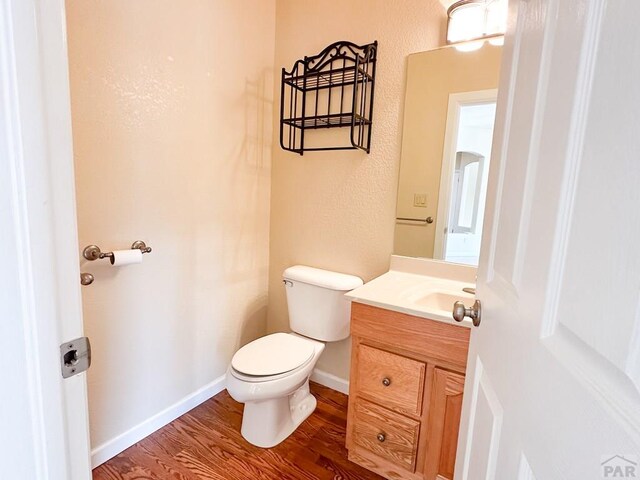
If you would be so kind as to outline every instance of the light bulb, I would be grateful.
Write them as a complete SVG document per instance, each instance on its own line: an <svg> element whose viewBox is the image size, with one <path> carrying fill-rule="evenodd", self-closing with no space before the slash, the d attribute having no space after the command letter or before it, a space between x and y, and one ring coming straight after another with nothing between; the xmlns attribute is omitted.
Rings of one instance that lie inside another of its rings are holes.
<svg viewBox="0 0 640 480"><path fill-rule="evenodd" d="M450 13L447 36L448 41L453 43L477 38L482 36L485 16L484 5L475 3L464 4L456 8Z"/></svg>
<svg viewBox="0 0 640 480"><path fill-rule="evenodd" d="M449 7L448 11L447 42L451 44L457 44L502 34L505 32L508 8L506 0L458 0ZM479 49L482 45L470 44L457 49L464 51L471 51ZM492 45L502 45L503 40L497 38L490 40Z"/></svg>
<svg viewBox="0 0 640 480"><path fill-rule="evenodd" d="M479 50L484 44L484 40L473 40L475 41L471 41L458 44L455 45L455 49L461 52L469 52Z"/></svg>
<svg viewBox="0 0 640 480"><path fill-rule="evenodd" d="M508 6L506 1L502 0L494 0L487 5L485 21L485 34L488 35L504 33L506 29Z"/></svg>

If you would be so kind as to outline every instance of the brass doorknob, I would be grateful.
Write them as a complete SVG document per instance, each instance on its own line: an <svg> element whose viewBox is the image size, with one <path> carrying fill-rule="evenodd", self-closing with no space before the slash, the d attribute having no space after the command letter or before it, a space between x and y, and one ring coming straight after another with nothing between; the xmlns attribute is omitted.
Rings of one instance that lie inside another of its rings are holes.
<svg viewBox="0 0 640 480"><path fill-rule="evenodd" d="M94 277L91 273L87 273L83 272L80 275L81 285L86 286L86 285L90 285L94 282Z"/></svg>
<svg viewBox="0 0 640 480"><path fill-rule="evenodd" d="M458 322L462 322L466 316L467 317L471 318L472 322L475 327L479 326L481 322L481 304L480 300L475 300L474 305L470 308L466 308L463 302L459 301L455 302L453 307L453 311L452 315L454 320Z"/></svg>

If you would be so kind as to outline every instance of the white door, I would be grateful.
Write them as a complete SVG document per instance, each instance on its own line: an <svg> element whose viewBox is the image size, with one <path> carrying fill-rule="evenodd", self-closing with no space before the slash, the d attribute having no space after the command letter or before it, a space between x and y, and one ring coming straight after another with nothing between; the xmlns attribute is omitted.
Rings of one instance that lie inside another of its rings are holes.
<svg viewBox="0 0 640 480"><path fill-rule="evenodd" d="M640 478L640 223L640 3L636 0L532 0L511 2L499 98L486 218L476 294L483 304L482 324L472 334L455 479L542 480L620 478Z"/></svg>
<svg viewBox="0 0 640 480"><path fill-rule="evenodd" d="M62 379L59 347L61 343L82 336L82 322L79 280L67 59L63 0L0 0L0 470L0 478L20 480L82 480L91 478L90 468L86 384L85 373Z"/></svg>

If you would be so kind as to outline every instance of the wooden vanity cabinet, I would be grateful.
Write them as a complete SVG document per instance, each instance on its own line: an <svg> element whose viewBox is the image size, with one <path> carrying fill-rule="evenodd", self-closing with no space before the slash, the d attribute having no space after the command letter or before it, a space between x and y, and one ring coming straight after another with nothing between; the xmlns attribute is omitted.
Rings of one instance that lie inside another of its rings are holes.
<svg viewBox="0 0 640 480"><path fill-rule="evenodd" d="M432 480L449 480L453 478L470 332L468 328L409 315L354 302L351 311L352 350L349 405L346 442L350 460L389 479Z"/></svg>

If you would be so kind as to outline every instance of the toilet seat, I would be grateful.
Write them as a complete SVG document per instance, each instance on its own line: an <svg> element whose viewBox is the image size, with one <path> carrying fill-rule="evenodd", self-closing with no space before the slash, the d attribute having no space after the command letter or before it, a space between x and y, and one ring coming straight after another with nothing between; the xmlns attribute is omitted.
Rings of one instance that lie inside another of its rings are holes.
<svg viewBox="0 0 640 480"><path fill-rule="evenodd" d="M283 333L275 333L255 340L241 348L233 357L231 363L232 368L240 374L250 377L271 377L281 375L299 368L309 362L314 355L317 342L295 335Z"/></svg>
<svg viewBox="0 0 640 480"><path fill-rule="evenodd" d="M248 383L255 384L264 382L268 382L280 379L287 377L293 376L299 371L304 369L309 363L313 361L313 357L312 357L300 366L293 370L284 373L268 376L259 376L244 374L238 371L231 367L230 372L231 375L238 379Z"/></svg>

